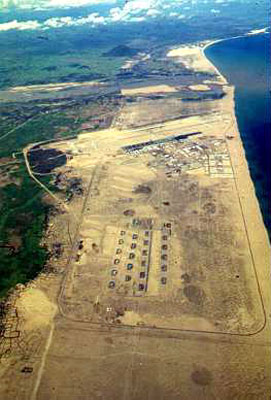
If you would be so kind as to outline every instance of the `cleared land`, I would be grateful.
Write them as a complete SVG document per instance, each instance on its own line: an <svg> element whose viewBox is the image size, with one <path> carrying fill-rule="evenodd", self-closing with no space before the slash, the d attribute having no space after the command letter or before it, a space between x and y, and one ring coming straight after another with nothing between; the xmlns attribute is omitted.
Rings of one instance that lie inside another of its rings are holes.
<svg viewBox="0 0 271 400"><path fill-rule="evenodd" d="M189 87L191 90L202 91L208 91L210 89L209 86L202 84L200 85L193 85Z"/></svg>
<svg viewBox="0 0 271 400"><path fill-rule="evenodd" d="M25 92L32 91L30 92L41 91L56 91L65 89L73 87L92 86L102 86L104 85L100 82L91 81L89 82L74 82L60 83L56 83L41 85L20 86L14 87L9 89L8 91L11 92Z"/></svg>
<svg viewBox="0 0 271 400"><path fill-rule="evenodd" d="M138 88L126 89L122 89L121 92L123 96L131 96L143 94L147 94L164 93L172 93L177 91L176 88L166 85L156 85L158 86L153 86Z"/></svg>
<svg viewBox="0 0 271 400"><path fill-rule="evenodd" d="M3 365L1 393L5 399L35 400L59 399L194 400L269 400L271 392L269 379L270 365L270 282L268 263L270 249L244 155L233 111L233 88L227 86L221 77L214 76L215 81L224 82L225 96L219 100L195 102L190 116L165 121L165 113L158 99L152 123L141 127L141 115L145 112L146 100L133 105L124 102L110 129L80 134L78 138L43 146L63 152L67 155L67 164L58 169L59 174L78 176L82 181L83 194L67 204L67 211L51 216L46 242L49 246L61 241L64 253L51 264L64 275L41 276L36 282L36 291L26 290L16 307L24 317L19 320L17 330L24 333L14 343L18 348L13 357L14 365L7 358ZM208 71L216 72L203 56L200 48L193 47L193 52L177 52L187 66L208 65ZM43 306L38 328L29 309L38 299ZM134 108L132 118L127 120L129 106ZM24 367L32 368L32 372L21 372ZM8 340L0 342L8 348Z"/></svg>
<svg viewBox="0 0 271 400"><path fill-rule="evenodd" d="M70 317L97 323L102 320L125 324L126 314L133 315L135 322L130 324L157 328L202 330L245 334L257 331L264 322L263 311L245 226L239 201L226 135L233 134L230 115L221 113L206 121L207 117L190 118L132 131L107 130L96 134L82 135L74 142L59 144L58 149L77 154L69 164L81 175L87 173L93 180L79 235L83 245L68 275L62 298L63 309ZM226 108L221 103L221 110ZM97 297L99 305L97 313Z"/></svg>

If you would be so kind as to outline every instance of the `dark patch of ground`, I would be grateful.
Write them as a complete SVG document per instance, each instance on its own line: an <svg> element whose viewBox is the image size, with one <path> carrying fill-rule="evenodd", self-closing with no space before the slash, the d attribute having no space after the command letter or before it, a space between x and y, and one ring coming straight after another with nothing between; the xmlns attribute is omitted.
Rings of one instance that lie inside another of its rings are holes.
<svg viewBox="0 0 271 400"><path fill-rule="evenodd" d="M65 154L60 151L53 149L43 149L36 145L28 154L30 164L32 168L35 173L42 173L44 174L49 173L56 168L66 164L67 158Z"/></svg>

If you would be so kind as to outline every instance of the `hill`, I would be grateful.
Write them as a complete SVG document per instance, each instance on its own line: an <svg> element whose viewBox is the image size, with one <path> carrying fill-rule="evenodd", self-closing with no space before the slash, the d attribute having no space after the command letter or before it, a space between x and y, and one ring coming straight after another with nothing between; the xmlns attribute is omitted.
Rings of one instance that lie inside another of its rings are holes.
<svg viewBox="0 0 271 400"><path fill-rule="evenodd" d="M103 55L107 57L130 57L136 55L139 51L139 50L132 48L129 47L125 45L120 45L115 47L108 52L104 53Z"/></svg>

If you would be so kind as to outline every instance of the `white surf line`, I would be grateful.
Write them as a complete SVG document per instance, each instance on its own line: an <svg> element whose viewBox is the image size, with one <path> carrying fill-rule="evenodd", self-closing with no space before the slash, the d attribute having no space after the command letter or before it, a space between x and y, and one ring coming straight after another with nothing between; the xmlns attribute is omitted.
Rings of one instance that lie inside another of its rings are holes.
<svg viewBox="0 0 271 400"><path fill-rule="evenodd" d="M236 36L232 37L223 38L221 39L211 40L204 45L201 50L202 50L203 54L219 73L219 75L225 79L225 78L211 62L205 54L204 51L209 47L217 43L234 39L243 38L257 35L264 34L269 34L268 29L268 27L261 29L254 31L256 32L250 31L241 35Z"/></svg>
<svg viewBox="0 0 271 400"><path fill-rule="evenodd" d="M31 400L36 400L41 380L43 374L46 361L48 352L50 348L52 341L54 331L55 327L54 323L52 322L50 330L46 343L44 351L42 357L41 361L36 380L30 399Z"/></svg>
<svg viewBox="0 0 271 400"><path fill-rule="evenodd" d="M227 40L229 39L218 39L220 40L211 41L207 43L200 49L201 51L202 56L205 58L212 67L217 74L222 80L224 85L227 85L228 83L227 79L226 79L218 69L210 60L206 55L205 52L206 49L211 46L215 44L223 41Z"/></svg>

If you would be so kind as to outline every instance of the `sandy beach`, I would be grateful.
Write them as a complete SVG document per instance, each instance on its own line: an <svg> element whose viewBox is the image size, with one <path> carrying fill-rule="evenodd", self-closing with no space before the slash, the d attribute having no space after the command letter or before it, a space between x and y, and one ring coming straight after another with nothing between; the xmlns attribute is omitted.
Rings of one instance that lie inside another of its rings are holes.
<svg viewBox="0 0 271 400"><path fill-rule="evenodd" d="M168 57L173 57L178 61L182 63L187 67L195 71L201 72L214 73L218 75L218 80L220 83L227 84L226 80L223 76L211 62L205 57L204 53L205 49L217 41L206 41L195 45L195 44L187 46L183 46L170 50L167 54Z"/></svg>
<svg viewBox="0 0 271 400"><path fill-rule="evenodd" d="M226 91L228 100L226 105L231 115L233 126L234 135L237 140L228 142L228 146L231 156L232 165L234 172L236 185L239 195L239 199L250 245L251 254L254 261L255 272L258 279L259 288L262 295L262 299L266 313L270 308L271 304L270 281L270 272L269 268L270 258L270 244L258 201L255 191L254 185L251 178L242 142L235 115L234 87L223 87ZM225 77L219 71L208 59L204 52L210 46L220 41L213 41L206 44L200 50L200 57L205 59L209 64L211 69L218 73L221 79L227 84ZM253 31L253 34L259 34L266 30L259 30Z"/></svg>

